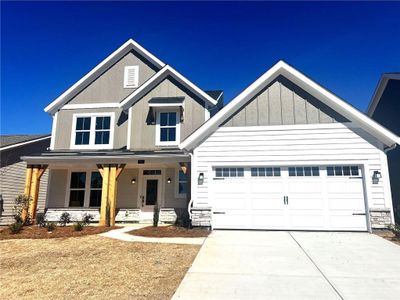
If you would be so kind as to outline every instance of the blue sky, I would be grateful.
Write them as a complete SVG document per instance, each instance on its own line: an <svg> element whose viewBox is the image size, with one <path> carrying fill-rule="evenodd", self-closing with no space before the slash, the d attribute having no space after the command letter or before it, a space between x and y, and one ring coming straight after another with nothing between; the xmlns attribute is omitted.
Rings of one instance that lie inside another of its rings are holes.
<svg viewBox="0 0 400 300"><path fill-rule="evenodd" d="M400 71L400 3L367 3L278 2L223 2L219 3L201 2L138 2L86 2L59 3L51 2L1 2L1 134L34 133L51 132L51 117L44 112L43 108L129 38L134 39L163 61L171 65L203 89L224 89L226 102L230 100L281 58L364 112L382 72Z"/></svg>

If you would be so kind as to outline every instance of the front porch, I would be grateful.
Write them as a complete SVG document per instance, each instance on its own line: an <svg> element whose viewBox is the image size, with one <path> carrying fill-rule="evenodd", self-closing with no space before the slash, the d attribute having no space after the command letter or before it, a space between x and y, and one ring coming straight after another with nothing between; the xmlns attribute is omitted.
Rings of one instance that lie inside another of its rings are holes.
<svg viewBox="0 0 400 300"><path fill-rule="evenodd" d="M46 203L46 220L51 221L58 221L63 212L69 212L72 221L80 221L85 214L93 216L93 221L100 224L113 226L117 222L127 222L152 223L155 205L160 208L159 221L163 223L174 223L176 219L186 216L190 193L190 156L179 151L161 151L145 153L135 153L128 151L123 151L118 153L114 151L109 153L88 153L54 152L44 153L39 156L24 157L28 164L27 174L34 173L32 170L49 168L49 180ZM31 206L29 210L33 219L36 211L35 201L31 201ZM27 194L34 200L34 195ZM27 185L31 184L27 178Z"/></svg>

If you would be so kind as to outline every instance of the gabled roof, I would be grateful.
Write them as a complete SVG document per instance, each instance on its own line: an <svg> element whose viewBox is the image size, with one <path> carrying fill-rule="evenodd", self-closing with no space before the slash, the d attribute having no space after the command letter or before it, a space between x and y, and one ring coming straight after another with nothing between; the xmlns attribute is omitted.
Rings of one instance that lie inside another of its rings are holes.
<svg viewBox="0 0 400 300"><path fill-rule="evenodd" d="M56 112L59 108L67 102L106 70L114 64L125 55L131 51L134 50L150 61L153 64L157 67L161 69L165 66L165 64L133 40L129 38L129 40L111 54L93 69L73 85L63 93L45 108L44 111L52 114Z"/></svg>
<svg viewBox="0 0 400 300"><path fill-rule="evenodd" d="M400 138L358 110L318 84L294 68L283 61L280 61L271 68L248 87L237 96L215 115L181 143L179 147L182 149L190 150L194 148L215 131L217 130L220 125L237 111L244 104L255 96L267 85L280 75L285 77L348 119L357 124L365 130L380 140L385 144L389 146L400 143Z"/></svg>
<svg viewBox="0 0 400 300"><path fill-rule="evenodd" d="M50 135L1 135L0 138L0 151L6 150L14 148L28 144L48 139L50 139Z"/></svg>
<svg viewBox="0 0 400 300"><path fill-rule="evenodd" d="M189 89L197 95L203 100L213 105L217 105L217 101L186 78L169 65L166 65L158 72L138 88L134 91L120 103L120 107L124 109L128 109L132 105L138 100L145 95L152 89L161 82L168 76L171 76L187 88Z"/></svg>
<svg viewBox="0 0 400 300"><path fill-rule="evenodd" d="M378 105L384 91L385 91L387 84L390 80L400 80L400 73L398 72L395 72L391 73L383 73L376 88L373 95L369 105L367 111L368 116L372 117L376 108Z"/></svg>

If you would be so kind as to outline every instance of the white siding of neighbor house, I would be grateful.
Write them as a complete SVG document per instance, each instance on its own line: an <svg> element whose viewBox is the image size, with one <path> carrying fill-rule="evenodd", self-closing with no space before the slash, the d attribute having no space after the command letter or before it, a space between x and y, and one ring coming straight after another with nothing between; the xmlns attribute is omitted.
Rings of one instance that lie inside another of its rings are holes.
<svg viewBox="0 0 400 300"><path fill-rule="evenodd" d="M391 209L390 186L388 182L387 162L382 143L361 129L349 123L290 125L264 126L230 127L221 127L194 150L192 185L192 197L194 207L210 207L210 183L213 177L212 166L241 166L278 165L282 166L315 164L316 165L357 164L364 166L366 191L369 208ZM382 180L377 184L372 184L372 173L379 170L382 174ZM204 173L204 185L198 185L198 179L199 173Z"/></svg>
<svg viewBox="0 0 400 300"><path fill-rule="evenodd" d="M13 209L15 202L14 200L18 195L23 194L25 182L26 162L21 161L16 163L6 166L0 169L0 192L4 200L4 210L2 216L0 219L0 225L8 224L13 221L13 216L14 212ZM48 169L42 176L40 181L40 185L38 203L38 209L41 213L44 211L46 198L48 177Z"/></svg>

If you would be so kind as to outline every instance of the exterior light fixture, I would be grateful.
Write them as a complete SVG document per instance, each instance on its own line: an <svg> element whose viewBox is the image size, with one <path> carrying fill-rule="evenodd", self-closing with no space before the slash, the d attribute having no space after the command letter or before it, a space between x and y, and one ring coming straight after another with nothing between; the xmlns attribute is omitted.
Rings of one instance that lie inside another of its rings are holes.
<svg viewBox="0 0 400 300"><path fill-rule="evenodd" d="M136 178L133 178L131 181L132 184L135 184L136 182Z"/></svg>
<svg viewBox="0 0 400 300"><path fill-rule="evenodd" d="M168 178L167 181L168 184L172 183L171 182L171 178Z"/></svg>
<svg viewBox="0 0 400 300"><path fill-rule="evenodd" d="M198 185L203 185L204 181L204 173L199 173L198 180Z"/></svg>
<svg viewBox="0 0 400 300"><path fill-rule="evenodd" d="M380 179L381 178L382 178L381 172L379 171L374 171L372 178L373 184L378 184Z"/></svg>

